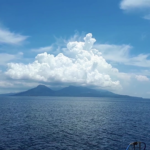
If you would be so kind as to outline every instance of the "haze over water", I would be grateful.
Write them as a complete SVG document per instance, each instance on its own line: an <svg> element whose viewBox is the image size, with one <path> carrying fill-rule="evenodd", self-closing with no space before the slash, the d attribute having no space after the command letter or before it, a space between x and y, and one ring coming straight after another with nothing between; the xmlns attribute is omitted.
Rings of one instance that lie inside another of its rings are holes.
<svg viewBox="0 0 150 150"><path fill-rule="evenodd" d="M147 143L147 148L150 148L150 121L149 117L150 111L150 101L141 99L142 100L124 99L102 98L92 98L54 97L0 97L0 149L19 150L21 149L26 150L26 149L31 150L46 149L55 150L57 149L64 150L121 150L126 149L127 145L131 142L138 140L142 141Z"/></svg>

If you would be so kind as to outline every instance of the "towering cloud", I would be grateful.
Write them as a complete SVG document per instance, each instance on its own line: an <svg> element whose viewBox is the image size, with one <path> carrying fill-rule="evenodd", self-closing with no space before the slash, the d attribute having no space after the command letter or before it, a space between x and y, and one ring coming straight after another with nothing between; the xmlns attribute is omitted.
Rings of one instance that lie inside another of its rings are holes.
<svg viewBox="0 0 150 150"><path fill-rule="evenodd" d="M106 61L98 50L94 49L93 50L93 45L96 40L93 38L91 32L84 37L84 41L82 42L78 42L76 41L72 42L68 42L66 48L62 50L65 52L59 54L55 56L53 54L49 54L46 52L37 55L34 62L30 64L13 63L9 63L8 65L8 69L6 73L7 76L14 79L27 79L31 80L51 83L55 83L56 82L62 84L72 84L92 86L111 89L119 88L121 87L120 83L118 79L118 75L120 74L116 68L114 68L108 63Z"/></svg>

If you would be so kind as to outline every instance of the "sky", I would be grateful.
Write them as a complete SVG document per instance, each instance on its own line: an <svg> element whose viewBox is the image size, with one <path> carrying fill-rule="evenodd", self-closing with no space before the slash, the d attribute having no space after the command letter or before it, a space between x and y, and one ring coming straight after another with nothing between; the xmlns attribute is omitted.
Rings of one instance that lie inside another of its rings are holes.
<svg viewBox="0 0 150 150"><path fill-rule="evenodd" d="M45 85L53 89L57 89L71 85L80 86L84 86L96 89L103 89L111 91L115 93L150 98L150 54L149 50L150 46L150 0L75 0L12 0L0 0L0 93L6 93L23 91L34 87L40 84Z"/></svg>

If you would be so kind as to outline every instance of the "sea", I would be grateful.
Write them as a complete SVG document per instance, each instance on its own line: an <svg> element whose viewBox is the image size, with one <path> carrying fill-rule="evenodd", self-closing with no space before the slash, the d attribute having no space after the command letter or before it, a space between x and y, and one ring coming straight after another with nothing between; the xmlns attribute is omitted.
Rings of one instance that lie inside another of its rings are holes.
<svg viewBox="0 0 150 150"><path fill-rule="evenodd" d="M150 150L150 100L143 99L119 98L104 98L82 97L10 97L0 97L0 150L125 150L129 143L136 141L144 141L147 145L147 149Z"/></svg>

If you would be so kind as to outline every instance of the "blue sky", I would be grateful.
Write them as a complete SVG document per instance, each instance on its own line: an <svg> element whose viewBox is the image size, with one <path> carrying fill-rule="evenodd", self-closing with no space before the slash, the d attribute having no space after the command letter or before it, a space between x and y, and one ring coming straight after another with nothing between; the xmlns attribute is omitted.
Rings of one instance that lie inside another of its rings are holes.
<svg viewBox="0 0 150 150"><path fill-rule="evenodd" d="M118 93L146 97L150 97L150 69L149 71L150 64L149 53L150 41L150 0L115 0L111 1L105 0L78 0L74 1L64 0L21 0L0 0L0 93L16 92L31 88L39 84L44 84L50 87L54 88L72 85L81 85L99 89L100 88L106 89Z"/></svg>

